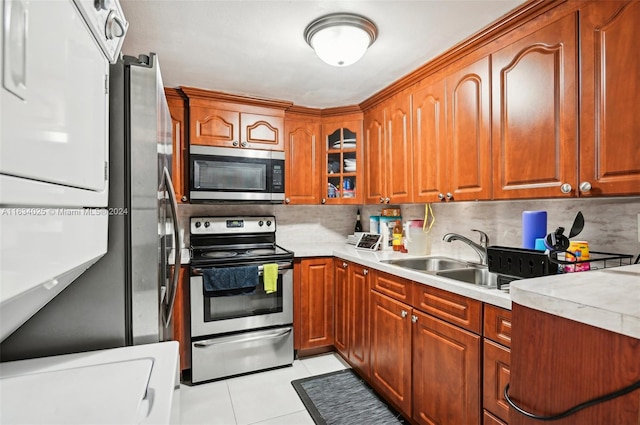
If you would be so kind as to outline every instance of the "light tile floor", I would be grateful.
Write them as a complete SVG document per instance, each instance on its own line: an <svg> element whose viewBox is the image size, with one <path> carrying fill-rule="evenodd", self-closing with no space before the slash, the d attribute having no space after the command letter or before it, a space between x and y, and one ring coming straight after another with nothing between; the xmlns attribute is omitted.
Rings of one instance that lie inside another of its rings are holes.
<svg viewBox="0 0 640 425"><path fill-rule="evenodd" d="M344 369L349 366L336 354L327 354L295 361L292 366L193 386L181 385L181 419L183 424L240 425L313 425L314 423L291 384L294 380Z"/></svg>

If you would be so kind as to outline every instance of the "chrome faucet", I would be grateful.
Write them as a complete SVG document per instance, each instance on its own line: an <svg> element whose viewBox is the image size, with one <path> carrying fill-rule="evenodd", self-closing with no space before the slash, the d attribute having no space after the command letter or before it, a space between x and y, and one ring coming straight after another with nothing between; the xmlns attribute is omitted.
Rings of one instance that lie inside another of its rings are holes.
<svg viewBox="0 0 640 425"><path fill-rule="evenodd" d="M479 230L475 229L470 229L480 233L480 245L463 236L456 233L448 233L444 235L443 240L446 242L451 242L457 240L461 241L467 244L476 251L480 258L480 264L487 265L487 247L489 243L489 238L487 234Z"/></svg>

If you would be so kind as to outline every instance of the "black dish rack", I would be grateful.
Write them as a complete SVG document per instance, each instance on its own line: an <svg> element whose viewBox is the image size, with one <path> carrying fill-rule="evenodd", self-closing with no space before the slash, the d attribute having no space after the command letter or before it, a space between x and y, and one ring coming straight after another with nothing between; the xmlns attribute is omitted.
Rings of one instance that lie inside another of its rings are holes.
<svg viewBox="0 0 640 425"><path fill-rule="evenodd" d="M633 255L602 252L596 251L591 251L589 260L569 261L557 258L557 253L510 247L490 246L487 251L488 268L490 272L498 274L498 290L503 285L517 279L529 278L566 273L565 268L588 262L591 270L614 267L632 264Z"/></svg>

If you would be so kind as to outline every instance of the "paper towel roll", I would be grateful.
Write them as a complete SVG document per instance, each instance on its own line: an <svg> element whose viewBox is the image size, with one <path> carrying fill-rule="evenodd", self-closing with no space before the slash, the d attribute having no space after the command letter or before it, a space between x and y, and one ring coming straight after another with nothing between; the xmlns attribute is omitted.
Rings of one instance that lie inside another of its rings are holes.
<svg viewBox="0 0 640 425"><path fill-rule="evenodd" d="M547 211L523 211L522 216L522 228L523 232L522 237L522 244L524 249L535 249L535 240L538 238L544 238L547 233Z"/></svg>

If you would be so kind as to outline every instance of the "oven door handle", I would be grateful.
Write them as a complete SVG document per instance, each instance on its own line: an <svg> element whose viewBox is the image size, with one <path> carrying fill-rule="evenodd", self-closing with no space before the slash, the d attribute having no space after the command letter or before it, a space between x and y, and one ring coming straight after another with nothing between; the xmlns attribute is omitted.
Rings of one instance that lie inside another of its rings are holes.
<svg viewBox="0 0 640 425"><path fill-rule="evenodd" d="M289 334L292 332L292 328L287 328L289 329L283 330L273 331L269 333L265 333L258 335L249 336L244 338L239 339L235 336L211 339L194 343L194 347L199 348L205 348L218 345L229 344L241 343L259 340L267 339L280 338Z"/></svg>
<svg viewBox="0 0 640 425"><path fill-rule="evenodd" d="M285 269L286 270L291 269L293 268L291 264L287 263L288 264L279 264L278 267L278 272L279 274L283 274ZM203 269L201 268L196 268L192 267L191 270L192 275L197 276L202 276L203 274ZM258 266L258 276L262 276L263 274L263 266Z"/></svg>

